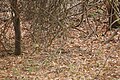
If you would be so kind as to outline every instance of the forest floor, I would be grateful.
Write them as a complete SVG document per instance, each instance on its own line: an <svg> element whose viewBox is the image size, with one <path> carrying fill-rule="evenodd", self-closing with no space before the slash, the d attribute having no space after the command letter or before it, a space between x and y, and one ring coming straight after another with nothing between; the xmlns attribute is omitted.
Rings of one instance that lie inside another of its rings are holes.
<svg viewBox="0 0 120 80"><path fill-rule="evenodd" d="M120 80L120 34L120 30L118 33L109 43L105 44L102 43L109 38L113 32L114 31L108 31L108 32L105 36L101 36L101 33L97 33L98 36L94 35L86 37L84 37L85 34L75 29L70 29L68 34L67 32L67 38L63 38L55 39L50 47L44 50L35 49L37 50L33 53L31 53L31 51L32 49L28 47L20 56L9 56L1 57L0 60L0 80Z"/></svg>

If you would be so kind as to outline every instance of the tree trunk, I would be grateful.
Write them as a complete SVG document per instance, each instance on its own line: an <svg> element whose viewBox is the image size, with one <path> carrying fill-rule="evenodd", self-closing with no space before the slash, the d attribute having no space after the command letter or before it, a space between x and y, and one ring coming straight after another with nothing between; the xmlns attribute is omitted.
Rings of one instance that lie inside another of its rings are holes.
<svg viewBox="0 0 120 80"><path fill-rule="evenodd" d="M12 11L12 15L13 25L15 33L15 55L20 55L21 53L21 34L20 25L19 12L17 5L17 0L10 0L11 7Z"/></svg>

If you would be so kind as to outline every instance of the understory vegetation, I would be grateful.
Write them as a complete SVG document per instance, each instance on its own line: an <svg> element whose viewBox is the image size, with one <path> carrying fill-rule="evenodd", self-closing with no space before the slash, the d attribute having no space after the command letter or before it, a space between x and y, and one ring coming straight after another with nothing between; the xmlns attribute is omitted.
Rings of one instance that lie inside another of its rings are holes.
<svg viewBox="0 0 120 80"><path fill-rule="evenodd" d="M0 3L0 61L0 80L120 80L120 27L114 28L109 25L109 14L106 7L104 0L46 0L1 0ZM119 17L117 12L114 14L117 15L117 20L114 20L114 23L119 21ZM117 11L119 4L114 3L117 5Z"/></svg>

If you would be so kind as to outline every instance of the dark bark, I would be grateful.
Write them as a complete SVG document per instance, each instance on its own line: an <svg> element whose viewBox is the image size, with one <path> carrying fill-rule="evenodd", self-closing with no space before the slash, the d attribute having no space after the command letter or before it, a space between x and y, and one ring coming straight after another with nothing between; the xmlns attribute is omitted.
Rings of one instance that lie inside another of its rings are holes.
<svg viewBox="0 0 120 80"><path fill-rule="evenodd" d="M21 53L21 34L20 25L19 12L17 5L17 0L10 0L11 7L12 11L12 15L13 25L15 33L15 55L20 55Z"/></svg>

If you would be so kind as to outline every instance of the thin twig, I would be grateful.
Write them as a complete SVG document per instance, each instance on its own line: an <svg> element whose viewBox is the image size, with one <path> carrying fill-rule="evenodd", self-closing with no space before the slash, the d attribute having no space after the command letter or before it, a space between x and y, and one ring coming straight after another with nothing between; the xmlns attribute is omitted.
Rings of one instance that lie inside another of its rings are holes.
<svg viewBox="0 0 120 80"><path fill-rule="evenodd" d="M113 32L112 36L109 37L104 43L104 44L108 43L113 39L116 34L117 36L117 33L120 29L119 27L115 32L114 30L114 34Z"/></svg>

